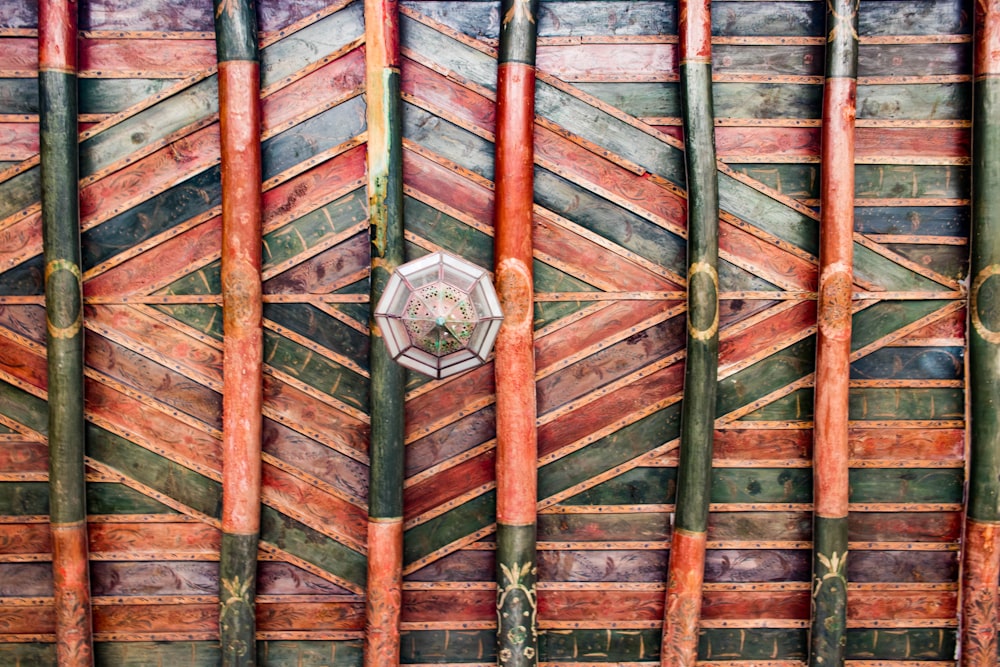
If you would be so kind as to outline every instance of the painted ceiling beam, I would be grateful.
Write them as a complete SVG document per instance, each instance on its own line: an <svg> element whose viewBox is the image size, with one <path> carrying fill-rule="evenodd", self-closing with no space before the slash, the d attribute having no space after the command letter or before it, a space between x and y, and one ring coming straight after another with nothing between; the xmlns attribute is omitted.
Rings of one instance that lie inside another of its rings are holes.
<svg viewBox="0 0 1000 667"><path fill-rule="evenodd" d="M993 291L1000 283L1000 173L1000 1L988 0L975 3L972 168L972 205L969 318L972 326L968 330L970 425L969 473L963 563L961 631L961 661L964 666L996 665L998 650L998 587L1000 583L1000 413L996 410L1000 399L1000 300Z"/></svg>
<svg viewBox="0 0 1000 667"><path fill-rule="evenodd" d="M220 636L224 666L240 666L256 664L255 631L256 572L260 522L263 377L263 319L261 265L262 251L260 64L256 15L253 0L215 0L216 45L218 64L223 230L221 271L223 308L223 484L222 539L220 557Z"/></svg>
<svg viewBox="0 0 1000 667"><path fill-rule="evenodd" d="M367 586L364 663L368 667L399 664L403 544L404 395L405 371L392 358L382 339L382 335L373 317L370 324L370 408L371 416ZM370 304L377 304L393 271L404 262L402 156L400 97L400 63L398 3L394 0L365 0L365 11L368 187L371 261L371 281Z"/></svg>
<svg viewBox="0 0 1000 667"><path fill-rule="evenodd" d="M537 561L536 545L537 453L535 367L533 339L533 308L532 229L533 225L535 70L538 0L502 0L498 65L495 161L495 235L494 246L495 280L505 319L497 337L495 362L497 454L496 459L497 509L497 648L499 665L525 667L538 664L537 600L536 585Z"/></svg>
<svg viewBox="0 0 1000 667"><path fill-rule="evenodd" d="M719 203L717 167L715 148L711 50L711 0L681 0L679 10L680 73L687 187L687 209L688 317L676 508L671 542L661 663L668 667L693 667L696 663L701 609L717 389L719 304L717 267Z"/></svg>
<svg viewBox="0 0 1000 667"><path fill-rule="evenodd" d="M77 2L70 0L40 0L38 9L39 27L38 57L41 187L41 198L47 327L49 482L56 634L57 664L74 667L93 664L93 641L88 552L85 479L84 350L81 247L79 216L79 172L77 80Z"/></svg>

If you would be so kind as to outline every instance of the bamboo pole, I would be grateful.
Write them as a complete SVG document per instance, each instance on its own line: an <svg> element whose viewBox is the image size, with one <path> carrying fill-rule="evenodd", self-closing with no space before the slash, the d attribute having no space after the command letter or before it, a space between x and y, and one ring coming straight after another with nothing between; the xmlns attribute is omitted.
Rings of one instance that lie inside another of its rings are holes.
<svg viewBox="0 0 1000 667"><path fill-rule="evenodd" d="M402 367L395 363L381 339L379 328L372 317L371 324L370 370L371 374L370 404L371 420L367 589L364 664L369 667L400 664L400 622L402 589L403 517L404 396L405 376ZM367 122L368 126L368 181L371 248L371 305L377 304L392 272L404 261L400 89L399 19L397 0L365 0Z"/></svg>
<svg viewBox="0 0 1000 667"><path fill-rule="evenodd" d="M215 14L220 108L223 234L221 267L224 335L223 440L223 485L222 540L220 558L220 636L224 666L256 665L255 614L257 555L260 527L263 353L262 290L261 276L262 228L259 81L260 71L255 10L253 0L215 0Z"/></svg>
<svg viewBox="0 0 1000 667"><path fill-rule="evenodd" d="M49 473L57 659L60 666L93 665L93 646L86 516L85 476L84 353L81 254L79 216L79 158L77 138L77 3L72 0L39 0L38 27L41 194L47 330Z"/></svg>
<svg viewBox="0 0 1000 667"><path fill-rule="evenodd" d="M809 665L816 667L832 667L843 664L846 636L847 581L846 568L848 541L848 423L853 263L854 184L854 136L858 45L856 0L831 0L827 6L827 39L821 154L821 203L817 349L816 356L814 431L814 535L812 604Z"/></svg>
<svg viewBox="0 0 1000 667"><path fill-rule="evenodd" d="M680 0L679 12L680 71L688 198L688 324L676 509L671 545L661 657L662 665L674 667L693 667L696 663L704 571L717 384L719 303L718 296L718 184L714 137L711 50L711 0Z"/></svg>
<svg viewBox="0 0 1000 667"><path fill-rule="evenodd" d="M1000 577L1000 418L996 407L1000 402L1000 301L995 290L1000 283L1000 205L997 194L1000 189L1000 0L982 0L975 3L972 174L972 210L969 314L971 323L968 334L969 340L970 458L963 561L961 633L961 662L965 667L996 666L998 653L997 633Z"/></svg>
<svg viewBox="0 0 1000 667"><path fill-rule="evenodd" d="M496 461L497 504L497 661L506 666L526 667L538 664L536 571L537 436L535 423L537 410L534 378L532 232L534 148L533 144L537 0L502 0L497 91L497 125L495 153L495 281L505 318L497 337L495 364L497 452Z"/></svg>

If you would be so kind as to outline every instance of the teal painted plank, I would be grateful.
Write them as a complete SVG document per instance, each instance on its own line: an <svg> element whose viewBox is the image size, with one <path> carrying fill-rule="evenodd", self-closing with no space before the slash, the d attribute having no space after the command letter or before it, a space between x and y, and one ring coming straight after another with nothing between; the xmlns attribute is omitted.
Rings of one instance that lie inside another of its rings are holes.
<svg viewBox="0 0 1000 667"><path fill-rule="evenodd" d="M404 213L407 231L427 240L482 267L491 267L493 259L493 241L492 237L426 204L410 197L404 197Z"/></svg>
<svg viewBox="0 0 1000 667"><path fill-rule="evenodd" d="M279 40L273 44L261 50L261 85L265 88L321 59L325 56L335 52L364 34L363 2L354 2L343 9Z"/></svg>
<svg viewBox="0 0 1000 667"><path fill-rule="evenodd" d="M969 119L971 112L971 83L936 83L932 84L899 84L859 85L857 92L857 118L862 119L957 120Z"/></svg>
<svg viewBox="0 0 1000 667"><path fill-rule="evenodd" d="M93 515L117 514L121 515L134 514L177 514L177 511L123 484L104 482L89 482L86 487L87 501L87 513Z"/></svg>
<svg viewBox="0 0 1000 667"><path fill-rule="evenodd" d="M876 0L865 0L861 5L859 13L859 35L864 36L962 34L970 34L972 30L972 18L964 3L951 1L945 2L934 0L909 0L905 2L884 2Z"/></svg>
<svg viewBox="0 0 1000 667"><path fill-rule="evenodd" d="M662 632L656 629L624 630L611 629L605 630L550 630L544 632L540 637L540 656L542 661L577 663L582 660L601 663L646 662L658 664Z"/></svg>
<svg viewBox="0 0 1000 667"><path fill-rule="evenodd" d="M810 336L720 381L719 386L717 416L722 416L752 402L813 372L815 360L815 337Z"/></svg>
<svg viewBox="0 0 1000 667"><path fill-rule="evenodd" d="M496 662L496 630L411 630L402 632L400 645L401 651L401 664L441 664L471 662Z"/></svg>
<svg viewBox="0 0 1000 667"><path fill-rule="evenodd" d="M221 657L218 642L206 641L172 641L168 642L95 642L95 660L97 664L112 665L119 667L160 667L164 665L175 665L179 667L209 667L219 664Z"/></svg>
<svg viewBox="0 0 1000 667"><path fill-rule="evenodd" d="M81 114L111 114L120 112L160 93L177 84L177 80L163 79L101 79L81 78L78 82L79 108Z"/></svg>
<svg viewBox="0 0 1000 667"><path fill-rule="evenodd" d="M367 217L367 195L362 187L354 191L264 235L262 253L262 269L266 271L311 249L322 244L332 237L345 231Z"/></svg>
<svg viewBox="0 0 1000 667"><path fill-rule="evenodd" d="M807 653L807 633L805 629L791 628L706 628L701 631L699 639L698 656L700 660L757 660L761 661L778 660L805 660Z"/></svg>
<svg viewBox="0 0 1000 667"><path fill-rule="evenodd" d="M0 515L18 516L47 515L49 511L49 485L45 482L0 482Z"/></svg>
<svg viewBox="0 0 1000 667"><path fill-rule="evenodd" d="M366 574L366 560L363 555L268 506L262 506L260 538L328 572L360 586L364 585Z"/></svg>
<svg viewBox="0 0 1000 667"><path fill-rule="evenodd" d="M363 642L359 640L342 640L338 641L320 640L271 640L258 642L257 654L258 666L264 667L361 667L362 661Z"/></svg>
<svg viewBox="0 0 1000 667"><path fill-rule="evenodd" d="M851 349L855 351L865 347L893 332L917 321L952 303L948 301L884 301L856 313L853 317Z"/></svg>
<svg viewBox="0 0 1000 667"><path fill-rule="evenodd" d="M48 433L48 407L45 401L13 385L0 381L0 413L17 422L44 435Z"/></svg>
<svg viewBox="0 0 1000 667"><path fill-rule="evenodd" d="M407 530L404 537L404 564L410 564L455 541L471 534L495 522L495 491L490 491L466 502L458 507L428 521Z"/></svg>
<svg viewBox="0 0 1000 667"><path fill-rule="evenodd" d="M223 336L222 325L222 310L220 305L206 304L184 304L186 305L154 306L158 310L199 331L221 341Z"/></svg>
<svg viewBox="0 0 1000 667"><path fill-rule="evenodd" d="M630 505L672 503L675 497L677 469L672 467L657 467L653 468L639 467L626 472L563 501L567 505Z"/></svg>
<svg viewBox="0 0 1000 667"><path fill-rule="evenodd" d="M712 471L711 501L718 503L752 503L761 502L784 503L806 503L812 500L812 470L802 468L758 468L750 469L728 468L717 468Z"/></svg>
<svg viewBox="0 0 1000 667"><path fill-rule="evenodd" d="M713 36L816 36L824 34L825 22L825 7L820 3L795 1L771 2L717 0L712 5L711 15Z"/></svg>
<svg viewBox="0 0 1000 667"><path fill-rule="evenodd" d="M434 153L451 161L489 180L493 180L493 144L486 140L444 119L413 105L404 103L402 107L402 133L404 138L417 143Z"/></svg>
<svg viewBox="0 0 1000 667"><path fill-rule="evenodd" d="M0 114L37 114L39 109L38 82L33 78L0 78Z"/></svg>
<svg viewBox="0 0 1000 667"><path fill-rule="evenodd" d="M40 171L39 167L32 167L0 184L0 220L8 217L39 201L41 190Z"/></svg>
<svg viewBox="0 0 1000 667"><path fill-rule="evenodd" d="M970 214L968 206L904 206L900 207L855 207L855 230L863 233L886 234L911 234L941 236L968 237Z"/></svg>
<svg viewBox="0 0 1000 667"><path fill-rule="evenodd" d="M739 421L810 421L813 417L813 389L798 389L797 390L762 407L744 416Z"/></svg>
<svg viewBox="0 0 1000 667"><path fill-rule="evenodd" d="M856 361L851 364L851 379L926 379L949 380L961 379L964 375L964 347L886 347Z"/></svg>
<svg viewBox="0 0 1000 667"><path fill-rule="evenodd" d="M850 470L850 502L926 503L961 503L963 495L964 470L959 469L923 469L919 468L897 469L875 469L864 468Z"/></svg>
<svg viewBox="0 0 1000 667"><path fill-rule="evenodd" d="M359 96L350 99L279 134L261 143L262 177L266 180L311 158L320 153L356 137L364 131L366 126L366 106L363 98Z"/></svg>
<svg viewBox="0 0 1000 667"><path fill-rule="evenodd" d="M305 337L317 345L345 356L358 364L362 368L367 370L368 365L367 354L369 339L366 335L332 317L321 310L308 304L264 304L264 315L266 319Z"/></svg>
<svg viewBox="0 0 1000 667"><path fill-rule="evenodd" d="M957 388L876 388L866 387L850 389L849 419L857 421L929 420L964 420L964 391ZM741 421L807 421L813 418L812 389L800 389L765 406L745 416Z"/></svg>
<svg viewBox="0 0 1000 667"><path fill-rule="evenodd" d="M290 339L270 331L264 331L264 361L267 366L286 374L320 391L336 398L351 406L363 411L368 411L368 379L354 371L330 359L316 354L308 348Z"/></svg>
<svg viewBox="0 0 1000 667"><path fill-rule="evenodd" d="M956 655L957 631L951 628L884 628L880 629L858 628L848 628L847 633L847 641L845 658L849 660L909 660L949 661Z"/></svg>

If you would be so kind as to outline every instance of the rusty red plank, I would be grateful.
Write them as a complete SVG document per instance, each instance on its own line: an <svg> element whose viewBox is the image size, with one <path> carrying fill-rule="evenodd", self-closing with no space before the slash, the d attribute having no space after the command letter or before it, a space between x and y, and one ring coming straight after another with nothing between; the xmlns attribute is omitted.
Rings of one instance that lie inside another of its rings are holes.
<svg viewBox="0 0 1000 667"><path fill-rule="evenodd" d="M271 465L264 463L262 474L262 492L264 501L284 513L295 516L307 524L317 528L324 532L328 532L344 541L345 537L360 548L365 544L367 528L366 514L364 509L321 490L309 483Z"/></svg>
<svg viewBox="0 0 1000 667"><path fill-rule="evenodd" d="M483 485L492 482L494 478L495 452L491 450L438 473L424 481L404 489L404 502L405 516L411 518L422 514Z"/></svg>
<svg viewBox="0 0 1000 667"><path fill-rule="evenodd" d="M450 417L457 418L471 412L474 405L486 402L494 395L494 380L492 364L489 364L456 377L434 389L408 400L406 404L407 426L407 440Z"/></svg>
<svg viewBox="0 0 1000 667"><path fill-rule="evenodd" d="M856 621L885 619L897 621L916 620L953 620L957 614L957 590L848 590L847 618Z"/></svg>
<svg viewBox="0 0 1000 667"><path fill-rule="evenodd" d="M404 58L401 76L401 89L404 94L415 98L440 110L448 116L492 135L495 129L495 106L492 100L452 81L415 61Z"/></svg>
<svg viewBox="0 0 1000 667"><path fill-rule="evenodd" d="M811 458L812 444L812 433L806 430L762 430L758 429L742 431L738 429L716 430L714 440L714 457L719 460L751 460L755 459L768 460L807 460Z"/></svg>
<svg viewBox="0 0 1000 667"><path fill-rule="evenodd" d="M452 589L434 590L418 590L404 590L402 601L402 621L413 623L421 622L464 621L470 622L495 621L496 611L496 593L493 589L457 590Z"/></svg>
<svg viewBox="0 0 1000 667"><path fill-rule="evenodd" d="M214 633L218 631L218 603L197 603L189 602L184 604L136 604L94 605L94 633L104 633L127 634L131 633L206 632Z"/></svg>
<svg viewBox="0 0 1000 667"><path fill-rule="evenodd" d="M592 590L564 590L545 588L539 590L539 615L546 621L578 621L589 622L599 626L619 621L651 621L662 620L664 615L664 595L662 590L618 590L597 585Z"/></svg>
<svg viewBox="0 0 1000 667"><path fill-rule="evenodd" d="M364 84L364 71L365 51L364 47L359 47L311 72L305 76L268 94L262 101L262 114L265 132L280 130L286 124L291 122L315 105L339 100L357 90ZM317 95L317 91L322 91L322 95Z"/></svg>
<svg viewBox="0 0 1000 667"><path fill-rule="evenodd" d="M296 430L347 453L353 452L363 456L368 448L368 425L362 420L329 406L305 393L266 374L264 380L264 406L271 417Z"/></svg>
<svg viewBox="0 0 1000 667"><path fill-rule="evenodd" d="M23 161L39 153L39 132L38 125L34 123L12 123L2 122L0 126L0 161Z"/></svg>
<svg viewBox="0 0 1000 667"><path fill-rule="evenodd" d="M365 626L364 602L265 602L258 602L257 613L257 623L259 631L315 631L332 630L353 631L360 630Z"/></svg>
<svg viewBox="0 0 1000 667"><path fill-rule="evenodd" d="M815 325L816 302L806 301L797 304L757 323L752 327L729 337L724 333L720 342L720 370L724 372L726 368L735 364L771 345L787 344L788 337Z"/></svg>
<svg viewBox="0 0 1000 667"><path fill-rule="evenodd" d="M91 554L96 557L134 560L146 554L150 558L159 554L172 558L217 556L220 547L221 533L217 528L198 522L156 523L138 522L109 522L105 523L90 523L89 528Z"/></svg>
<svg viewBox="0 0 1000 667"><path fill-rule="evenodd" d="M706 591L703 598L702 611L702 618L706 620L767 619L808 619L810 605L809 590L764 591L740 590L725 590L723 591Z"/></svg>
<svg viewBox="0 0 1000 667"><path fill-rule="evenodd" d="M51 606L20 606L0 603L0 633L8 634L29 634L33 635L42 634L53 635L56 631L56 618L55 609Z"/></svg>
<svg viewBox="0 0 1000 667"><path fill-rule="evenodd" d="M639 43L597 44L542 45L538 47L537 65L540 70L568 82L594 82L644 80L660 81L677 79L679 63L678 45L662 43Z"/></svg>
<svg viewBox="0 0 1000 667"><path fill-rule="evenodd" d="M819 128L803 127L740 127L725 126L716 128L716 141L719 160L730 162L746 161L751 162L759 162L762 156L771 156L768 161L780 159L789 162L809 158L818 161L820 149L820 135Z"/></svg>
<svg viewBox="0 0 1000 667"><path fill-rule="evenodd" d="M903 462L916 460L935 461L961 461L965 455L965 432L960 429L935 429L931 428L907 429L881 428L883 429L851 429L849 436L849 453L851 458L861 461L866 460L891 460Z"/></svg>
<svg viewBox="0 0 1000 667"><path fill-rule="evenodd" d="M861 160L889 160L902 157L916 157L929 162L935 159L957 159L969 157L971 145L971 130L966 128L888 128L858 127L855 132L856 144L856 159Z"/></svg>
<svg viewBox="0 0 1000 667"><path fill-rule="evenodd" d="M78 43L81 73L107 77L124 74L137 75L147 78L179 78L212 69L216 66L216 52L214 39L131 39L97 38L84 36Z"/></svg>
<svg viewBox="0 0 1000 667"><path fill-rule="evenodd" d="M52 550L51 531L48 523L1 523L0 528L0 543L4 554L14 555L21 554L49 554Z"/></svg>

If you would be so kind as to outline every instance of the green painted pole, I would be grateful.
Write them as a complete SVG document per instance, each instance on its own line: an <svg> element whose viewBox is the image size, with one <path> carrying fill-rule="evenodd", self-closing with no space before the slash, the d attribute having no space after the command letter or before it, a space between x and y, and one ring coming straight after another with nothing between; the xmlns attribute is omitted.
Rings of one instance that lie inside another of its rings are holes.
<svg viewBox="0 0 1000 667"><path fill-rule="evenodd" d="M827 38L822 130L820 252L814 424L814 517L813 576L809 665L816 667L843 666L846 641L847 586L846 569L848 542L849 452L848 439L850 358L853 270L854 172L857 59L858 55L857 0L831 0L827 5Z"/></svg>
<svg viewBox="0 0 1000 667"><path fill-rule="evenodd" d="M535 64L538 0L502 0L497 92L497 126L495 150L495 281L505 318L497 337L495 363L497 452L496 461L497 504L497 638L498 664L523 667L538 665L536 521L537 487L537 453L535 373L533 334L532 220L533 200Z"/></svg>
<svg viewBox="0 0 1000 667"><path fill-rule="evenodd" d="M718 334L719 312L717 262L718 258L718 183L714 136L711 51L711 0L681 0L679 11L680 70L688 203L688 321L676 508L668 573L665 622L661 652L662 665L674 667L693 667L696 661L705 559L718 369Z"/></svg>
<svg viewBox="0 0 1000 667"><path fill-rule="evenodd" d="M40 0L39 5L39 78L41 194L46 307L48 372L50 516L52 535L57 660L59 665L78 666L93 665L92 619L90 597L85 488L84 346L79 205L79 167L77 113L77 3L70 0Z"/></svg>
<svg viewBox="0 0 1000 667"><path fill-rule="evenodd" d="M224 666L241 667L256 665L256 633L255 612L257 557L260 523L263 375L263 337L261 269L262 235L259 61L256 14L252 0L215 0L215 15L220 109L223 237L221 266L224 334L223 443L223 487L222 538L220 557L220 636Z"/></svg>
<svg viewBox="0 0 1000 667"><path fill-rule="evenodd" d="M961 637L961 664L966 667L994 667L998 661L998 619L1000 575L1000 414L996 408L1000 403L1000 230L1000 114L1000 0L986 0L975 3L972 168L971 283L968 307L971 325L968 332L969 346L970 453L965 535L963 547Z"/></svg>
<svg viewBox="0 0 1000 667"><path fill-rule="evenodd" d="M368 667L399 664L402 581L403 528L404 400L405 375L402 367L393 361L384 343L378 326L372 317L370 324L370 409L371 419L367 587L364 664ZM365 0L367 122L368 126L368 183L371 250L371 304L373 311L393 271L404 262L402 156L400 95L399 17L397 0Z"/></svg>

